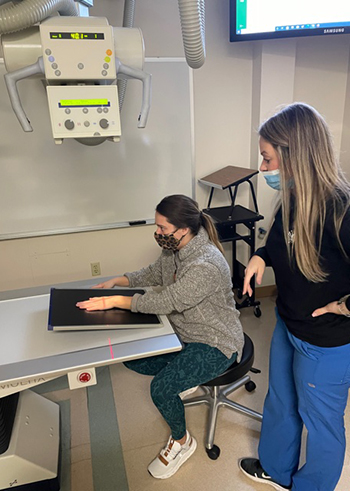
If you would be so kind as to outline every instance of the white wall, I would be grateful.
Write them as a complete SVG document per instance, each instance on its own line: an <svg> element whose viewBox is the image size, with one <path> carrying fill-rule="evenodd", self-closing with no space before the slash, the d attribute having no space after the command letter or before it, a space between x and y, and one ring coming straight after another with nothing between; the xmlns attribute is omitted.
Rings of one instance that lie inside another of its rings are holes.
<svg viewBox="0 0 350 491"><path fill-rule="evenodd" d="M255 76L260 76L259 82L254 86L260 97L255 96L254 119L252 123L259 124L274 113L275 109L280 105L295 101L306 102L314 106L326 119L329 124L334 137L336 151L346 172L350 171L349 148L349 126L344 124L345 119L349 123L349 115L345 108L349 103L349 63L350 37L335 37L329 38L317 37L313 38L289 39L278 41L260 43L255 49L258 54L253 61L254 65L258 65ZM268 230L273 214L273 207L276 191L271 190L265 183L263 177L259 174L258 185L258 199L261 213L266 218L258 224ZM273 272L269 268L264 275L263 285L273 284L274 280ZM257 248L262 241L257 240Z"/></svg>
<svg viewBox="0 0 350 491"><path fill-rule="evenodd" d="M277 105L297 100L311 103L326 117L334 134L336 146L345 170L350 176L350 87L349 66L350 36L337 37L243 43L229 43L228 24L229 0L206 0L206 27L207 59L203 68L194 72L195 175L197 179L228 165L257 168L259 164L256 130L261 121L273 113ZM155 259L160 251L153 239L153 226L135 228L6 241L0 243L0 290L12 289L86 278L90 277L90 262L101 262L102 275L111 275L138 268ZM183 56L180 24L176 0L139 0L136 6L135 25L141 27L145 38L146 56ZM105 15L111 24L120 26L122 22L123 0L96 0L91 15ZM271 212L271 193L259 179L257 189L260 212L266 217L263 224L267 226ZM196 196L201 207L205 207L208 197L208 190L205 186L196 185ZM248 194L245 190L238 195L238 202L249 207ZM226 203L227 197L217 191L213 205ZM264 285L273 283L273 277L267 274ZM246 251L240 243L239 254L244 258Z"/></svg>

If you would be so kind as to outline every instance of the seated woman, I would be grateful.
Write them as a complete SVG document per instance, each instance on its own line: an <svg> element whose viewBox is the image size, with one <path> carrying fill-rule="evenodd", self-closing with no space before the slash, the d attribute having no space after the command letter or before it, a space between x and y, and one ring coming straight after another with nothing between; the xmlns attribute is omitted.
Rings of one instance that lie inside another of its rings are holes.
<svg viewBox="0 0 350 491"><path fill-rule="evenodd" d="M166 445L147 468L154 478L165 479L173 475L194 452L197 444L186 428L184 405L179 394L216 377L226 370L236 360L240 359L244 342L243 332L233 296L230 269L224 257L215 227L210 217L200 211L196 202L185 195L172 195L163 199L156 208L155 220L157 228L154 237L163 250L157 261L145 268L97 285L101 288L153 286L163 286L160 292L148 291L143 295L98 297L76 304L80 308L90 310L102 310L115 307L143 313L166 314L184 346L182 351L128 362L124 365L139 373L154 376L151 386L152 400L171 429L171 435Z"/></svg>

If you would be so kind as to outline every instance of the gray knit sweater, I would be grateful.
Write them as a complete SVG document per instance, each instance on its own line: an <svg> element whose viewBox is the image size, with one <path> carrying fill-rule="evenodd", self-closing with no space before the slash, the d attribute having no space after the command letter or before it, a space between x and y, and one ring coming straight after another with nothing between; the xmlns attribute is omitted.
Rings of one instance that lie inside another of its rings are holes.
<svg viewBox="0 0 350 491"><path fill-rule="evenodd" d="M243 333L232 291L231 277L229 267L224 257L215 245L211 243L205 229L201 227L197 235L187 244L175 253L171 251L163 250L161 255L156 262L138 271L124 274L129 279L130 287L163 286L161 292L147 291L144 295L136 294L132 297L131 311L136 312L162 314L167 315L175 331L184 343L196 342L207 344L217 348L229 358L237 351L238 362L241 357L244 341Z"/></svg>

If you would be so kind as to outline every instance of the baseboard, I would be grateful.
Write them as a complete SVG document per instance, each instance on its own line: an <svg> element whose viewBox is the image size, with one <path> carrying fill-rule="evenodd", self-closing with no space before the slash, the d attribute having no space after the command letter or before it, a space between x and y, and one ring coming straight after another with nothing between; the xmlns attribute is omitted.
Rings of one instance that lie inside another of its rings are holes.
<svg viewBox="0 0 350 491"><path fill-rule="evenodd" d="M267 285L269 286L256 287L255 292L255 297L257 298L261 298L273 296L277 296L277 289L276 285Z"/></svg>

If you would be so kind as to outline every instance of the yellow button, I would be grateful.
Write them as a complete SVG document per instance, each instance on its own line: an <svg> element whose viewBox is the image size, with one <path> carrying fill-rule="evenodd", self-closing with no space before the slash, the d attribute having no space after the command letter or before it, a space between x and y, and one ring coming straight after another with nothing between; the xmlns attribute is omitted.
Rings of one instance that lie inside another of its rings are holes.
<svg viewBox="0 0 350 491"><path fill-rule="evenodd" d="M106 54L110 56L111 54L112 56L112 52L109 48L107 51L106 49Z"/></svg>
<svg viewBox="0 0 350 491"><path fill-rule="evenodd" d="M109 63L111 59L109 58L111 57L106 56L104 60L105 60L105 62Z"/></svg>

